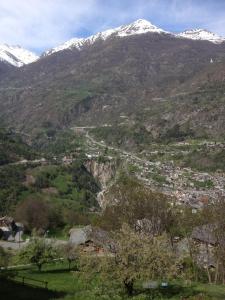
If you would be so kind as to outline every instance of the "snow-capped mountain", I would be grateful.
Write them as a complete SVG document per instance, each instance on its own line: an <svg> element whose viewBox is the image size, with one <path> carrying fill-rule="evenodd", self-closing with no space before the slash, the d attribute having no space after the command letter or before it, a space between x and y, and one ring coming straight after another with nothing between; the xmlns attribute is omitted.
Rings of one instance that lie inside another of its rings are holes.
<svg viewBox="0 0 225 300"><path fill-rule="evenodd" d="M94 43L96 40L102 39L100 40L105 40L110 37L124 37L134 35L143 34L151 32L156 33L173 34L162 29L157 27L147 20L140 19L128 25L123 25L119 27L113 29L109 29L105 31L98 33L87 38L74 38L60 45L45 52L44 55L49 55L53 53L67 49L76 48L80 51L84 45L90 45Z"/></svg>
<svg viewBox="0 0 225 300"><path fill-rule="evenodd" d="M86 38L73 38L60 45L53 48L43 53L43 56L47 56L60 51L67 49L71 49L75 48L81 51L84 46L88 46L94 44L97 40L101 40L105 41L109 38L115 37L119 37L121 38L133 35L137 35L149 33L154 33L170 35L176 38L182 38L196 40L206 40L216 44L221 44L219 43L225 42L225 38L221 37L218 35L203 29L198 29L188 30L178 34L175 34L164 30L154 25L150 22L144 19L140 19L130 24L121 26L113 29L109 29L105 31L90 36ZM39 56L19 46L12 46L5 44L0 44L0 61L3 61L15 66L18 67L31 63L39 59Z"/></svg>
<svg viewBox="0 0 225 300"><path fill-rule="evenodd" d="M211 42L217 44L224 42L225 38L221 37L218 35L203 29L198 29L188 30L184 32L177 34L172 33L164 30L154 25L150 22L144 19L140 19L128 25L123 25L119 27L113 29L109 29L86 38L73 38L58 46L47 51L42 55L46 56L56 52L62 51L62 50L75 48L80 50L86 45L92 45L95 41L99 40L105 40L111 37L124 37L134 35L143 34L151 32L161 34L168 34L174 37L179 38L183 38L197 40L206 40Z"/></svg>
<svg viewBox="0 0 225 300"><path fill-rule="evenodd" d="M39 57L35 54L19 46L12 46L5 44L0 44L0 60L4 62L6 62L17 67L20 67L26 64L32 63L32 62L36 61Z"/></svg>
<svg viewBox="0 0 225 300"><path fill-rule="evenodd" d="M181 33L176 36L180 37L195 40L204 40L209 41L216 44L219 44L225 41L225 38L221 37L218 35L206 30L202 29L196 29L192 30L188 30Z"/></svg>

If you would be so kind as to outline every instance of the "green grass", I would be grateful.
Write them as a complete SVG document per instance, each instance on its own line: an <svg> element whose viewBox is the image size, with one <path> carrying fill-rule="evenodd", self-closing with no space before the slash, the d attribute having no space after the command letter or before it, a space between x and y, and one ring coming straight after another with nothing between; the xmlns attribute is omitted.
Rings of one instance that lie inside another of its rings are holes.
<svg viewBox="0 0 225 300"><path fill-rule="evenodd" d="M201 284L197 284L194 288L194 290L201 293L205 293L210 297L213 299L225 299L225 286L223 285L211 285Z"/></svg>
<svg viewBox="0 0 225 300"><path fill-rule="evenodd" d="M134 174L140 170L138 166L134 165L130 165L132 164L128 165L128 170L129 174Z"/></svg>
<svg viewBox="0 0 225 300"><path fill-rule="evenodd" d="M20 271L20 276L25 276L34 279L38 280L47 281L48 283L48 288L53 291L63 292L70 293L75 293L78 287L77 284L76 276L73 275L73 272L69 272L68 269L68 265L64 264L57 263L57 264L50 267L48 266L44 266L42 272L38 272L34 267L33 269L29 270Z"/></svg>
<svg viewBox="0 0 225 300"><path fill-rule="evenodd" d="M166 184L167 182L166 177L162 175L158 174L153 174L152 177L153 181L154 180L160 184Z"/></svg>
<svg viewBox="0 0 225 300"><path fill-rule="evenodd" d="M115 285L110 283L108 289L103 291L101 289L101 283L98 279L98 277L91 283L82 281L78 271L76 271L75 265L73 270L69 272L67 262L58 262L58 263L46 265L43 268L42 272L38 272L36 267L21 270L18 272L19 276L24 276L33 279L45 281L48 281L48 291L41 289L40 286L36 288L27 286L23 286L9 282L4 282L3 289L3 294L8 296L3 298L8 300L15 299L15 294L17 299L30 300L43 299L41 300L53 299L78 300L125 299L123 300L130 299L124 294L122 290L117 294L113 289ZM161 289L150 292L160 295L153 298L145 291L141 289L141 285L136 285L136 293L132 298L133 300L156 299L164 299L178 300L182 299L203 300L225 300L225 286L221 285L194 284L186 286L181 282L178 281L174 283L171 283L169 289ZM2 282L1 284L1 290L2 288Z"/></svg>
<svg viewBox="0 0 225 300"><path fill-rule="evenodd" d="M210 189L214 187L214 184L211 180L201 181L194 180L193 182L195 187L198 188Z"/></svg>

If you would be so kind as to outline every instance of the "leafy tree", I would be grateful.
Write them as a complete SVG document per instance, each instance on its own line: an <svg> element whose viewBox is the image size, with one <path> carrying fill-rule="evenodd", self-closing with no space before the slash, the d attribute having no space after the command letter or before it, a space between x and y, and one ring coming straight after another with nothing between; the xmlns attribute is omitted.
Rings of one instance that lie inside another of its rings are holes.
<svg viewBox="0 0 225 300"><path fill-rule="evenodd" d="M215 270L214 283L218 283L220 282L225 283L225 221L224 217L225 213L225 197L221 197L213 206L208 206L208 214L209 216L211 212L211 217L208 218L208 220L212 219L213 224L212 229L213 227L213 231L212 233L214 236L216 240L213 253L215 258Z"/></svg>
<svg viewBox="0 0 225 300"><path fill-rule="evenodd" d="M23 166L8 165L6 166L2 166L0 169L0 179L1 177L0 184L0 210L2 215L4 215L9 214L12 209L16 204L21 193L23 193L26 189L26 187L22 184L25 179L25 167Z"/></svg>
<svg viewBox="0 0 225 300"><path fill-rule="evenodd" d="M42 174L42 173L40 174L36 177L35 184L36 187L41 189L42 188L48 188L50 184L49 178L48 178L46 174Z"/></svg>
<svg viewBox="0 0 225 300"><path fill-rule="evenodd" d="M79 254L78 248L73 245L74 244L68 243L67 244L63 246L61 250L62 252L63 257L68 261L69 266L69 270L71 269L71 265L74 261L78 260Z"/></svg>
<svg viewBox="0 0 225 300"><path fill-rule="evenodd" d="M18 260L24 263L28 263L35 264L38 268L39 271L41 271L43 265L49 262L58 257L58 251L54 244L48 240L47 242L45 239L34 237L29 244L20 251L18 255Z"/></svg>
<svg viewBox="0 0 225 300"><path fill-rule="evenodd" d="M205 250L204 259L204 266L205 272L202 272L202 275L207 274L209 284L215 282L213 283L225 282L225 246L225 223L224 219L225 209L225 199L221 198L213 203L208 205L204 207L202 211L197 214L192 214L190 208L183 209L182 213L177 215L177 227L181 229L179 231L181 236L185 237L188 242L189 258L188 258L192 265L198 268L196 265L197 259L203 249ZM198 244L194 243L191 236L194 228L198 228L198 232L204 237L205 236L212 241L213 247L211 247L210 241L206 241L200 247ZM214 270L212 271L211 265L214 261ZM195 275L200 274L197 268L195 274Z"/></svg>
<svg viewBox="0 0 225 300"><path fill-rule="evenodd" d="M16 208L15 215L17 220L21 221L25 226L28 231L32 231L34 229L39 229L46 230L49 226L50 207L49 207L48 203L39 198L35 198L31 196L26 199L19 204Z"/></svg>
<svg viewBox="0 0 225 300"><path fill-rule="evenodd" d="M134 290L134 285L137 280L159 280L168 278L174 274L175 270L175 262L167 240L165 236L148 238L150 237L136 232L125 223L120 230L114 234L115 243L113 253L112 255L106 255L101 258L97 256L83 255L81 257L81 261L80 265L84 272L82 273L89 277L91 275L98 273L102 276L103 283L105 282L105 278L109 278L108 282L121 284L125 289L128 295L132 295Z"/></svg>
<svg viewBox="0 0 225 300"><path fill-rule="evenodd" d="M156 235L160 235L171 227L173 222L173 210L169 203L173 201L173 199L159 192L154 192L135 179L125 177L121 177L116 184L112 186L110 191L107 195L108 197L107 201L111 204L107 206L100 221L100 225L107 230L115 230L120 229L123 223L128 223L131 227L136 225L139 220L147 219L148 228L142 228L140 229L146 231L151 231L151 234Z"/></svg>
<svg viewBox="0 0 225 300"><path fill-rule="evenodd" d="M0 165L3 165L21 160L23 158L30 159L34 159L36 156L36 154L31 147L24 143L20 135L17 134L12 130L5 128L0 127Z"/></svg>
<svg viewBox="0 0 225 300"><path fill-rule="evenodd" d="M161 140L165 140L169 141L174 140L181 141L188 137L192 137L194 134L193 130L189 128L188 124L186 124L186 128L180 128L182 127L178 124L175 124L172 128L168 129L166 133L162 135Z"/></svg>
<svg viewBox="0 0 225 300"><path fill-rule="evenodd" d="M48 201L42 199L38 196L31 196L27 198L19 204L16 208L15 213L15 217L18 221L22 222L25 226L26 230L30 232L35 229L41 231L39 232L43 232L48 228L54 229L60 226L64 225L63 220L62 213L62 209L59 204Z"/></svg>

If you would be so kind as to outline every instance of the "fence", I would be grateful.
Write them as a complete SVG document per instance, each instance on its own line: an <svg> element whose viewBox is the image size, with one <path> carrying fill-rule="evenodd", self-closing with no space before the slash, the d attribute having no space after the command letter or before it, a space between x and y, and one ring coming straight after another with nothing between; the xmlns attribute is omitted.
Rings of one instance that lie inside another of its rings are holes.
<svg viewBox="0 0 225 300"><path fill-rule="evenodd" d="M46 281L39 280L23 276L15 275L17 276L13 277L13 280L19 283L23 283L21 284L26 285L34 287L41 287L47 289L48 289L48 282Z"/></svg>

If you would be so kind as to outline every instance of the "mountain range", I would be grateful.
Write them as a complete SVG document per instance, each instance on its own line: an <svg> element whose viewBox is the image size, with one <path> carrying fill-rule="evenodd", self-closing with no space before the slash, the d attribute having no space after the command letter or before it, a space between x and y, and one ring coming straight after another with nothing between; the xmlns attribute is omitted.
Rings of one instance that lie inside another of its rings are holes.
<svg viewBox="0 0 225 300"><path fill-rule="evenodd" d="M207 31L198 29L178 34L171 33L157 27L145 20L138 20L131 24L105 31L84 39L73 39L42 54L39 58L28 53L16 58L16 51L13 58L18 62L12 64L5 60L0 63L0 119L6 124L24 132L28 132L34 135L42 134L46 128L59 129L74 126L102 126L106 124L115 126L144 127L153 138L162 137L179 127L182 133L200 137L206 136L217 137L223 137L225 124L224 115L225 89L224 85L225 71L225 39Z"/></svg>
<svg viewBox="0 0 225 300"><path fill-rule="evenodd" d="M0 44L0 60L8 63L14 66L19 67L33 62L37 60L43 56L49 55L53 53L67 49L76 48L81 50L83 46L87 45L91 45L99 39L105 40L108 38L115 36L120 37L124 37L132 35L143 34L150 32L165 34L168 34L178 38L185 38L195 40L205 40L217 44L223 43L225 40L225 38L219 36L207 30L203 29L198 29L188 30L181 33L176 34L171 32L166 31L152 24L146 20L140 19L128 25L124 25L117 28L111 29L98 33L87 38L73 38L68 41L45 52L40 56L34 53L19 46L10 46L6 44Z"/></svg>

